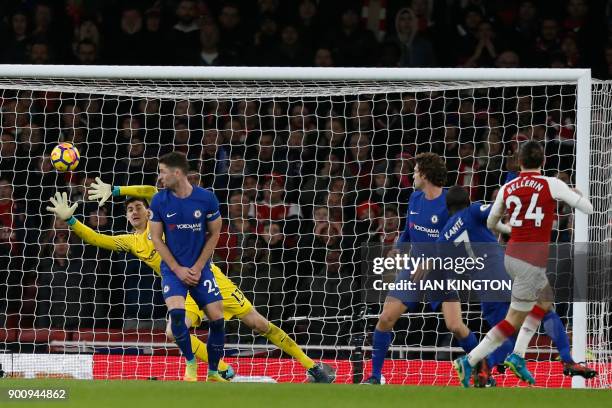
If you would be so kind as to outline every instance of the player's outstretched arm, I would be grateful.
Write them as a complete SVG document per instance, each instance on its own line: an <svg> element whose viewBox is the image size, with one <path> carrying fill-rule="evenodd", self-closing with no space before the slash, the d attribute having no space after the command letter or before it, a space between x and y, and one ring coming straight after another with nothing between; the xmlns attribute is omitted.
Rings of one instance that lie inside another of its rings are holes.
<svg viewBox="0 0 612 408"><path fill-rule="evenodd" d="M549 178L549 184L552 197L557 200L562 201L586 214L593 214L593 205L587 198L583 197L579 190L575 189L572 190L566 183L559 179L555 178Z"/></svg>
<svg viewBox="0 0 612 408"><path fill-rule="evenodd" d="M79 221L73 216L78 204L74 203L71 207L68 201L66 192L62 193L56 192L55 196L50 198L51 206L45 207L48 211L52 212L59 218L66 221L72 230L85 242L100 248L115 251L128 251L129 245L128 241L129 237L124 235L112 236L99 233L90 228Z"/></svg>
<svg viewBox="0 0 612 408"><path fill-rule="evenodd" d="M112 196L128 196L145 199L149 202L151 202L152 198L158 191L156 187L147 185L125 186L113 186L107 183L104 183L99 177L95 177L95 182L92 182L89 188L89 192L88 199L98 201L99 206L103 206L106 201Z"/></svg>

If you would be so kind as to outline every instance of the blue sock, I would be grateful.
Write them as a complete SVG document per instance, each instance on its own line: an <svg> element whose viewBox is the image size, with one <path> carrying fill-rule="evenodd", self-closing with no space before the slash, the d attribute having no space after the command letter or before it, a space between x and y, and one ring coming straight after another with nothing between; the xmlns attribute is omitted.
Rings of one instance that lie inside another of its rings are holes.
<svg viewBox="0 0 612 408"><path fill-rule="evenodd" d="M468 353L472 350L478 345L478 341L475 335L471 330L468 335L464 338L462 339L458 339L458 342L465 352Z"/></svg>
<svg viewBox="0 0 612 408"><path fill-rule="evenodd" d="M208 365L209 371L217 371L219 362L223 356L224 350L224 319L223 318L209 322L209 330L207 343L208 361L209 359Z"/></svg>
<svg viewBox="0 0 612 408"><path fill-rule="evenodd" d="M191 346L191 341L189 331L185 323L185 309L174 309L169 312L171 323L171 329L177 345L183 354L187 361L192 361L194 357Z"/></svg>
<svg viewBox="0 0 612 408"><path fill-rule="evenodd" d="M373 336L372 366L372 376L380 380L382 374L382 370L386 356L388 350L392 340L392 333L375 330Z"/></svg>
<svg viewBox="0 0 612 408"><path fill-rule="evenodd" d="M554 311L550 311L543 317L542 323L546 333L552 340L559 352L560 357L563 362L573 362L570 350L570 345L567 333L563 324L558 314Z"/></svg>
<svg viewBox="0 0 612 408"><path fill-rule="evenodd" d="M499 364L501 364L512 351L513 351L516 339L516 337L514 336L505 341L502 345L492 352L487 358L487 362L490 368L492 368Z"/></svg>

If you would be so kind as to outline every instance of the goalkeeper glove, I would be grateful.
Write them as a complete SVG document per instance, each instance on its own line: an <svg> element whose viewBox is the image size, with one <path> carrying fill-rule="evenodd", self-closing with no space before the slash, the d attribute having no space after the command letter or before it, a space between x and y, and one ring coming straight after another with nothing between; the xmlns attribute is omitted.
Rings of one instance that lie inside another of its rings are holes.
<svg viewBox="0 0 612 408"><path fill-rule="evenodd" d="M95 182L92 182L89 188L88 200L97 200L99 207L102 207L107 200L113 195L113 189L111 185L103 182L99 177L95 177Z"/></svg>
<svg viewBox="0 0 612 408"><path fill-rule="evenodd" d="M65 221L69 220L72 216L78 205L78 203L74 203L71 207L69 204L66 192L61 193L56 191L55 198L51 197L49 201L54 205L46 207L47 210L56 214L56 216Z"/></svg>

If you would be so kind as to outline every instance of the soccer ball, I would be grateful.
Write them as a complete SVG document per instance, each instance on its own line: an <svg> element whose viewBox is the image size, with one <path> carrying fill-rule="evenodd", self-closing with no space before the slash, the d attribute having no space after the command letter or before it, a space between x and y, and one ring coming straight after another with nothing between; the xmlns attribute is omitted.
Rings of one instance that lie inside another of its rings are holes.
<svg viewBox="0 0 612 408"><path fill-rule="evenodd" d="M80 155L76 147L72 144L67 142L63 142L58 145L52 150L50 158L52 163L56 170L62 172L75 170L79 163L80 159Z"/></svg>

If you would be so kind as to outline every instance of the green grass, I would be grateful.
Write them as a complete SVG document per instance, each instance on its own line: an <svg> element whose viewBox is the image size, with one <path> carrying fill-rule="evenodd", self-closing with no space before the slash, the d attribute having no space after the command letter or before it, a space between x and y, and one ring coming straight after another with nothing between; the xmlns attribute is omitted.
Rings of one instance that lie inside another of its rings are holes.
<svg viewBox="0 0 612 408"><path fill-rule="evenodd" d="M369 407L380 408L403 407L455 407L519 408L534 407L540 408L585 407L612 407L612 390L541 389L537 388L505 389L464 389L455 387L368 386L358 385L290 384L263 384L245 383L223 384L141 381L35 380L0 379L0 407L74 407L85 408L110 407L114 408L159 407L177 407L268 408L283 407L290 408L305 407L312 408L327 407L342 408ZM21 401L8 402L7 390L16 388L45 389L67 389L68 398L64 401L44 402Z"/></svg>

